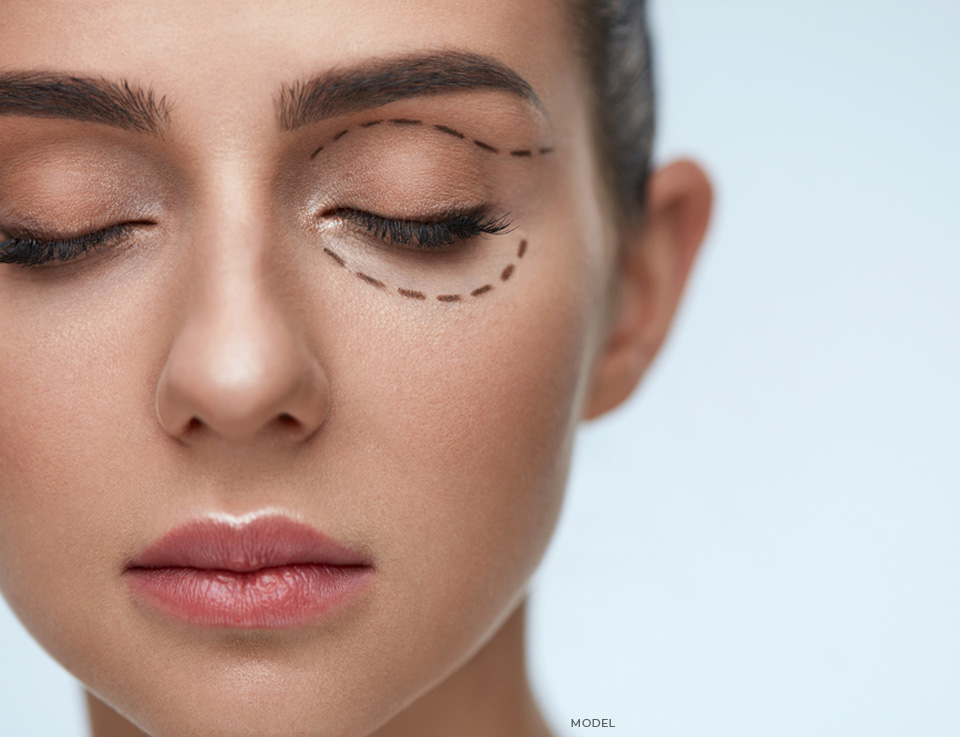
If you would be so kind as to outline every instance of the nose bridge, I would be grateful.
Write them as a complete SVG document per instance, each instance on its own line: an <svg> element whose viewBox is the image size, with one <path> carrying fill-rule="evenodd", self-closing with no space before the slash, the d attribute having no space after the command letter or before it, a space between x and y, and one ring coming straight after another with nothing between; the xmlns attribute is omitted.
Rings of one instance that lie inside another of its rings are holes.
<svg viewBox="0 0 960 737"><path fill-rule="evenodd" d="M179 329L173 339L157 388L157 414L166 432L183 439L204 430L231 439L251 438L270 426L303 436L312 433L324 419L327 401L326 378L296 324L292 322L269 278L271 234L269 208L253 187L243 185L244 178L235 175L228 184L210 185L216 200L200 207L186 247L191 251L183 266L188 295Z"/></svg>

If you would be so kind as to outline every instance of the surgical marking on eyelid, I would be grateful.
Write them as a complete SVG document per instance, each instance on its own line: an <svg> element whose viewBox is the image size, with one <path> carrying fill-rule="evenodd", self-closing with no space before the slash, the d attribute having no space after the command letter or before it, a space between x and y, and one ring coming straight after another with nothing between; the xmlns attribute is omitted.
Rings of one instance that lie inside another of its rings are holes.
<svg viewBox="0 0 960 737"><path fill-rule="evenodd" d="M426 300L426 295L421 292L407 289L400 287L397 292L402 296L415 299L422 300Z"/></svg>
<svg viewBox="0 0 960 737"><path fill-rule="evenodd" d="M496 148L479 140L474 139L473 142L475 145L481 148L492 153L499 153L499 149Z"/></svg>
<svg viewBox="0 0 960 737"><path fill-rule="evenodd" d="M427 300L427 295L423 292L398 286L397 293L402 297L419 300ZM379 289L384 289L387 285L383 282L362 272L350 270L353 274L365 282ZM459 294L441 294L436 296L436 300L445 303L455 303L463 301L463 296ZM479 297L493 290L494 286L489 283L469 291L472 297ZM338 254L326 247L322 250L341 266L348 268L344 259ZM510 264L501 271L501 280L505 282L510 279L515 270L515 264ZM522 257L527 249L528 243L525 238L518 246L518 257Z"/></svg>
<svg viewBox="0 0 960 737"><path fill-rule="evenodd" d="M366 274L361 272L354 272L356 276L368 283L380 289L385 288L385 283Z"/></svg>
<svg viewBox="0 0 960 737"><path fill-rule="evenodd" d="M554 147L542 147L535 149L517 149L504 152L499 148L479 139L468 139L464 133L445 125L439 124L430 124L418 119L394 118L392 119L377 119L360 123L358 128L369 128L387 122L399 126L420 126L429 125L437 130L460 140L469 141L481 149L492 154L503 154L518 158L533 158L535 154L544 155L554 152ZM340 131L328 141L314 150L310 157L311 161L330 143L336 142L352 130L348 128Z"/></svg>
<svg viewBox="0 0 960 737"><path fill-rule="evenodd" d="M328 248L324 248L323 251L341 266L344 267L346 266L345 260L336 253Z"/></svg>
<svg viewBox="0 0 960 737"><path fill-rule="evenodd" d="M439 124L435 124L434 128L442 132L446 133L459 139L465 139L466 136L462 133L458 131L444 125Z"/></svg>

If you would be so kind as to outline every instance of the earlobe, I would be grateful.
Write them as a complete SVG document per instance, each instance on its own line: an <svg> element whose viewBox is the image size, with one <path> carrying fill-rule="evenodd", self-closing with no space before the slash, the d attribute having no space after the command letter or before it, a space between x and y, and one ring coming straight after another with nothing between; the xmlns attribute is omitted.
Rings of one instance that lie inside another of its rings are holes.
<svg viewBox="0 0 960 737"><path fill-rule="evenodd" d="M684 159L657 170L651 177L647 189L644 219L621 234L617 300L605 343L596 360L593 377L593 386L584 408L584 419L593 419L621 404L634 390L657 354L667 335L697 253L706 233L712 207L712 190L707 174L696 164Z"/></svg>

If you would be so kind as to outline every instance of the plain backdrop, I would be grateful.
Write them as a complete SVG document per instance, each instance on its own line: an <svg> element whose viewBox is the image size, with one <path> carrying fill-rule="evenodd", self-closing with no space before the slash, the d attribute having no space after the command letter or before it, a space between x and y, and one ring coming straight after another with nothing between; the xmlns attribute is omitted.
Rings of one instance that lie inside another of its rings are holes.
<svg viewBox="0 0 960 737"><path fill-rule="evenodd" d="M703 162L717 185L717 213L671 336L641 388L623 409L582 429L560 528L533 586L529 656L535 688L558 735L579 734L570 718L610 718L622 737L954 736L960 733L960 397L958 332L960 257L955 221L960 197L960 3L950 0L897 3L886 0L656 0L651 7L659 97L658 161L689 155ZM36 645L0 601L0 736L86 737L79 684Z"/></svg>

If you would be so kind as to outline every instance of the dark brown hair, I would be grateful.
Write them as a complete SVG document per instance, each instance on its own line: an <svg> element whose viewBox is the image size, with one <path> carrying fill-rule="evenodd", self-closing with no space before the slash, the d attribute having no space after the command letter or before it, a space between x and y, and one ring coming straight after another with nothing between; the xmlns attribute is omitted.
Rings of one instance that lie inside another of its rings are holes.
<svg viewBox="0 0 960 737"><path fill-rule="evenodd" d="M576 24L596 97L594 101L596 142L600 152L605 175L623 218L630 219L641 216L650 162L655 126L654 88L652 75L650 42L644 0L573 0Z"/></svg>

